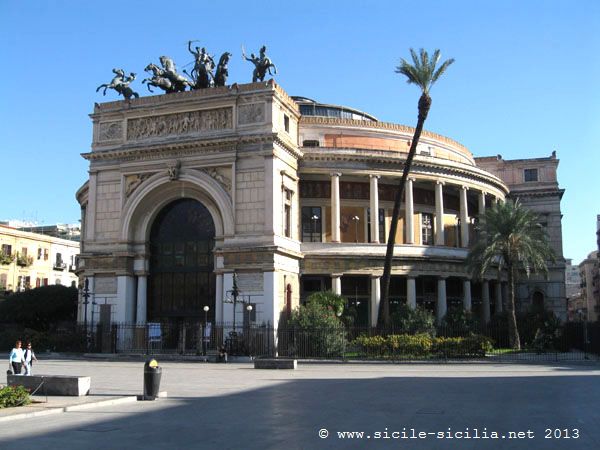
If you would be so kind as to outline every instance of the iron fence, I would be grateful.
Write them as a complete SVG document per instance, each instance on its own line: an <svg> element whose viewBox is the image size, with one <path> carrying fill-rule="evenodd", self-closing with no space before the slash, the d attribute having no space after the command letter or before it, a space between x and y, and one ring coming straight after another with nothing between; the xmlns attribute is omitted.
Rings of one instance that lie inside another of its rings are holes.
<svg viewBox="0 0 600 450"><path fill-rule="evenodd" d="M21 330L14 326L1 327L0 342L6 333L5 348L13 344L15 339L32 340L37 351L88 352L136 354L216 355L220 350L232 355L292 357L302 359L323 359L364 360L370 359L389 360L438 360L484 358L494 361L571 361L600 359L600 323L570 323L549 327L535 323L519 323L521 351L509 349L507 327L501 323L491 323L485 326L440 326L427 333L407 334L397 328L384 329L371 327L345 326L308 329L281 325L277 328L267 325L245 324L234 328L232 323L206 324L199 322L182 322L178 323L96 325L92 328L79 325L65 325L46 331Z"/></svg>

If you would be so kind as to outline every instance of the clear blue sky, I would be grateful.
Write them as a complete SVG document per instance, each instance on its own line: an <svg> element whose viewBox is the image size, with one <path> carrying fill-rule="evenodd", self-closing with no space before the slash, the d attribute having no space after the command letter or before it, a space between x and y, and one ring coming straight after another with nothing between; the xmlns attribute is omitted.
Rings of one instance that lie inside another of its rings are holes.
<svg viewBox="0 0 600 450"><path fill-rule="evenodd" d="M578 262L595 248L595 224L600 205L600 2L594 1L368 1L274 1L248 2L84 1L0 0L0 51L3 73L0 83L0 158L2 169L0 219L36 220L41 223L76 222L80 216L74 193L87 179L87 163L79 154L89 151L92 136L89 116L94 103L117 99L113 92L104 97L94 89L111 79L113 66L139 73L134 88L143 95L149 95L141 81L145 65L169 54L181 68L193 60L185 47L188 40L197 40L213 54L231 51L230 82L248 82L251 78L251 65L240 58L241 46L254 53L264 43L279 71L276 79L288 93L349 106L369 112L382 120L414 126L419 91L393 72L400 57L408 57L408 48L442 49L443 57L457 60L432 91L433 105L425 128L462 142L477 156L501 155L506 159L549 156L556 149L559 160L559 183L566 191L562 201L564 254Z"/></svg>

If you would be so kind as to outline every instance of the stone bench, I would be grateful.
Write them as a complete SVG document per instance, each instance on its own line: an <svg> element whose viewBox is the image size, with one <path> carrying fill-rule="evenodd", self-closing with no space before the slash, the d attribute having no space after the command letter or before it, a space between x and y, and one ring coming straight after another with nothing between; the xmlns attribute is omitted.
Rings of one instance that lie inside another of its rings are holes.
<svg viewBox="0 0 600 450"><path fill-rule="evenodd" d="M89 394L91 383L91 377L85 376L51 375L33 375L29 376L19 375L7 375L7 384L11 386L23 386L31 392L36 391L36 395L67 396L84 396Z"/></svg>
<svg viewBox="0 0 600 450"><path fill-rule="evenodd" d="M254 360L254 369L297 369L297 360L295 359L264 358L259 358Z"/></svg>

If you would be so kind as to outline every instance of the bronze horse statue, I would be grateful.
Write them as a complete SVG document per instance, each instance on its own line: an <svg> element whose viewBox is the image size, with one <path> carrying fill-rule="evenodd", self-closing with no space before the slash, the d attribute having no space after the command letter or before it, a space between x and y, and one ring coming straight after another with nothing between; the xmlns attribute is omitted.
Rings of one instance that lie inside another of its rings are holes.
<svg viewBox="0 0 600 450"><path fill-rule="evenodd" d="M169 58L161 55L160 60L163 69L152 63L148 64L144 70L153 73L152 78L147 78L142 81L142 83L146 83L150 92L153 92L150 87L151 86L158 87L167 93L180 92L185 91L187 87L192 87L193 83L183 76L177 73L174 62Z"/></svg>
<svg viewBox="0 0 600 450"><path fill-rule="evenodd" d="M153 72L153 77L142 80L142 83L147 83L148 90L152 93L154 92L151 88L151 86L157 87L161 89L167 93L176 92L173 87L173 83L165 75L165 71L156 65L151 63L146 66L144 70L147 72Z"/></svg>
<svg viewBox="0 0 600 450"><path fill-rule="evenodd" d="M214 78L214 85L218 87L219 86L225 86L228 75L228 63L232 53L226 52L221 55L219 61Z"/></svg>
<svg viewBox="0 0 600 450"><path fill-rule="evenodd" d="M139 94L133 90L129 85L136 77L136 73L130 73L130 75L126 77L123 69L114 68L112 71L115 73L115 77L111 81L110 83L106 83L99 86L96 90L97 92L104 87L103 96L106 95L107 89L113 89L119 94L123 95L124 98L128 100L132 97L139 98Z"/></svg>

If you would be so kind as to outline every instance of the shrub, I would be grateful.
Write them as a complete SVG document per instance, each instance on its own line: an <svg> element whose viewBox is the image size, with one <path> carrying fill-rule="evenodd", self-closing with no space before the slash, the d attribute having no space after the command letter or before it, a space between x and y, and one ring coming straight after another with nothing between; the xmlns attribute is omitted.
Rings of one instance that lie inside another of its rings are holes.
<svg viewBox="0 0 600 450"><path fill-rule="evenodd" d="M31 403L30 393L22 386L7 386L0 389L0 408L5 408L9 407L22 406Z"/></svg>
<svg viewBox="0 0 600 450"><path fill-rule="evenodd" d="M421 334L409 335L404 334L402 335L388 335L387 340L388 346L392 354L396 354L404 356L424 356L431 351L432 341L430 334L424 333L419 333Z"/></svg>
<svg viewBox="0 0 600 450"><path fill-rule="evenodd" d="M367 356L376 357L391 357L416 358L431 355L448 358L475 356L483 357L493 349L491 339L481 335L474 335L467 337L439 337L433 338L426 334L411 335L366 336L362 334L352 342Z"/></svg>
<svg viewBox="0 0 600 450"><path fill-rule="evenodd" d="M0 316L3 322L19 324L25 327L37 330L47 330L51 325L65 321L74 322L76 318L77 306L77 289L58 285L42 287L14 294L0 303Z"/></svg>
<svg viewBox="0 0 600 450"><path fill-rule="evenodd" d="M386 337L380 336L373 336L359 335L353 342L353 344L359 347L362 352L369 356L385 356L388 350Z"/></svg>
<svg viewBox="0 0 600 450"><path fill-rule="evenodd" d="M427 334L431 336L435 336L436 332L434 316L428 311L422 308L413 309L404 303L392 316L392 325L402 334Z"/></svg>
<svg viewBox="0 0 600 450"><path fill-rule="evenodd" d="M280 337L282 345L287 346L285 350L293 355L308 357L316 357L337 356L342 354L346 345L346 331L342 323L331 308L315 301L300 306L293 311L288 322L288 326Z"/></svg>
<svg viewBox="0 0 600 450"><path fill-rule="evenodd" d="M340 317L344 311L344 308L347 302L345 298L341 296L330 291L326 291L324 292L316 292L310 295L307 299L307 304L315 303L327 308L331 309L336 315L336 316Z"/></svg>
<svg viewBox="0 0 600 450"><path fill-rule="evenodd" d="M442 336L453 337L465 336L472 333L476 333L479 329L479 323L472 313L461 308L450 308L440 324L437 328L437 334Z"/></svg>

